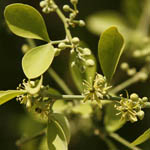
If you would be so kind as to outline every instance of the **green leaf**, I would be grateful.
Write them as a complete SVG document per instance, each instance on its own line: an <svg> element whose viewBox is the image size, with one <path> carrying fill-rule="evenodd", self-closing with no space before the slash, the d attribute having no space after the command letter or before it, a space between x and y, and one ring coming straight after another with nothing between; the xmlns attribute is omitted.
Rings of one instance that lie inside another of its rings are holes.
<svg viewBox="0 0 150 150"><path fill-rule="evenodd" d="M56 120L54 121L58 122L62 129L64 133L68 143L69 143L70 139L70 135L71 137L70 132L70 128L69 123L67 119L63 114L57 113L53 113L51 116L53 120Z"/></svg>
<svg viewBox="0 0 150 150"><path fill-rule="evenodd" d="M48 123L47 136L47 141L49 150L65 150L69 149L67 147L68 143L67 145L67 140L64 132L60 122L59 122L54 118L50 116L49 119Z"/></svg>
<svg viewBox="0 0 150 150"><path fill-rule="evenodd" d="M32 79L38 77L44 73L50 66L53 60L55 52L54 53L54 49L53 47L50 43L45 45L44 45L37 47L36 47L32 49L24 55L23 59L22 60L22 64L23 70L26 76L30 79Z"/></svg>
<svg viewBox="0 0 150 150"><path fill-rule="evenodd" d="M87 28L93 33L97 35L99 35L103 32L108 28L115 25L124 36L127 36L130 29L128 27L125 22L125 21L121 15L120 17L120 14L114 11L105 11L101 12L98 12L94 14L93 14L87 18Z"/></svg>
<svg viewBox="0 0 150 150"><path fill-rule="evenodd" d="M121 55L123 51L124 44L124 40L121 34L119 33L117 28L115 27L110 27L110 28L103 32L100 38L100 40L98 44L98 54L100 63L102 70L108 81L109 83L112 78L113 74L114 74L118 63Z"/></svg>
<svg viewBox="0 0 150 150"><path fill-rule="evenodd" d="M140 136L134 141L130 144L134 146L141 144L147 140L149 139L150 141L150 128L147 130Z"/></svg>
<svg viewBox="0 0 150 150"><path fill-rule="evenodd" d="M41 15L36 9L28 5L23 4L19 3L15 3L15 4L8 5L5 9L4 14L6 22L7 23L10 30L15 34L22 37L29 38L38 39L43 40L49 42L50 40L47 31L45 23L42 16Z"/></svg>
<svg viewBox="0 0 150 150"><path fill-rule="evenodd" d="M114 108L114 104L110 104L106 106L105 116L104 117L104 121L105 127L108 132L114 132L121 128L126 122L120 119L121 118L120 115L115 115L119 112Z"/></svg>
<svg viewBox="0 0 150 150"><path fill-rule="evenodd" d="M72 62L74 62L76 58L75 54L73 54L75 53L71 54L70 59L70 69L73 80L76 86L80 92L81 93L82 93L84 88L83 81L85 80L89 82L90 83L94 80L97 67L96 65L96 63L97 65L96 60L93 54L92 54L89 56L85 56L85 58L86 60L91 59L95 62L95 65L93 66L88 67L88 65L83 73L82 71L81 73L81 71L77 65L71 66Z"/></svg>
<svg viewBox="0 0 150 150"><path fill-rule="evenodd" d="M1 105L14 98L17 96L21 95L27 92L25 91L21 90L23 91L19 90L9 90L7 91L0 91L0 105Z"/></svg>

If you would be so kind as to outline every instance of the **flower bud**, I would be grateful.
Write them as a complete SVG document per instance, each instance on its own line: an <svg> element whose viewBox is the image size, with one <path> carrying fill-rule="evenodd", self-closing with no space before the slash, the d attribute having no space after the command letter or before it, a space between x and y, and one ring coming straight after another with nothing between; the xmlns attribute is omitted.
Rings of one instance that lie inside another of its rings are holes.
<svg viewBox="0 0 150 150"><path fill-rule="evenodd" d="M78 45L80 41L78 37L74 37L72 40L72 43L76 45L77 43Z"/></svg>
<svg viewBox="0 0 150 150"><path fill-rule="evenodd" d="M70 6L69 5L65 5L64 4L63 9L65 12L69 12L70 10Z"/></svg>
<svg viewBox="0 0 150 150"><path fill-rule="evenodd" d="M79 20L79 25L80 27L84 27L85 26L85 22L83 20Z"/></svg>
<svg viewBox="0 0 150 150"><path fill-rule="evenodd" d="M138 101L139 100L139 96L135 93L134 93L130 95L130 99L134 101Z"/></svg>
<svg viewBox="0 0 150 150"><path fill-rule="evenodd" d="M61 50L59 48L55 48L54 50L55 52L55 56L58 56L59 55Z"/></svg>
<svg viewBox="0 0 150 150"><path fill-rule="evenodd" d="M143 102L147 102L148 100L148 98L147 97L143 97L142 100Z"/></svg>
<svg viewBox="0 0 150 150"><path fill-rule="evenodd" d="M62 42L60 44L59 42L58 48L63 49L67 48L66 47L66 44Z"/></svg>
<svg viewBox="0 0 150 150"><path fill-rule="evenodd" d="M78 2L78 0L71 0L69 1L73 4L77 4Z"/></svg>
<svg viewBox="0 0 150 150"><path fill-rule="evenodd" d="M136 72L136 69L134 68L130 68L132 69L128 69L127 73L129 76L133 76Z"/></svg>
<svg viewBox="0 0 150 150"><path fill-rule="evenodd" d="M84 48L83 51L83 55L87 56L91 55L91 53L90 49L86 48Z"/></svg>
<svg viewBox="0 0 150 150"><path fill-rule="evenodd" d="M94 66L95 62L91 59L87 59L89 60L86 60L86 65L90 67Z"/></svg>
<svg viewBox="0 0 150 150"><path fill-rule="evenodd" d="M140 120L143 120L145 112L144 114L144 111L140 110L141 111L137 112L137 115Z"/></svg>
<svg viewBox="0 0 150 150"><path fill-rule="evenodd" d="M129 67L128 63L124 62L123 62L120 67L121 67L122 70L127 70Z"/></svg>
<svg viewBox="0 0 150 150"><path fill-rule="evenodd" d="M40 7L43 8L47 5L46 1L41 1L40 3Z"/></svg>

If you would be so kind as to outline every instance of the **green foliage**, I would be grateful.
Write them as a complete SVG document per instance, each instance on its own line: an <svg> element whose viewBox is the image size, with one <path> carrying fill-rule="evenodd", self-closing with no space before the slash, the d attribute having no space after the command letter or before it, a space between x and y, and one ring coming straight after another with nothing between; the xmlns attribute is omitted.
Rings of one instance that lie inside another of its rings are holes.
<svg viewBox="0 0 150 150"><path fill-rule="evenodd" d="M124 40L121 34L119 33L117 28L115 27L110 27L110 28L103 32L102 36L101 34L100 40L98 46L98 54L100 63L102 70L108 81L109 82L111 81L112 77L116 70L117 65L119 61L121 55L123 51Z"/></svg>
<svg viewBox="0 0 150 150"><path fill-rule="evenodd" d="M28 5L17 3L16 4L12 4L7 6L4 13L6 22L7 22L8 26L13 33L19 36L27 38L30 38L43 40L48 42L50 41L49 38L45 24L45 23L41 15L37 10L32 7Z"/></svg>
<svg viewBox="0 0 150 150"><path fill-rule="evenodd" d="M143 143L147 140L149 139L150 141L150 128L147 130L140 136L134 141L131 143L134 147L135 146Z"/></svg>
<svg viewBox="0 0 150 150"><path fill-rule="evenodd" d="M93 33L97 35L99 35L103 32L108 28L111 26L116 26L121 33L126 37L127 37L127 35L130 30L126 24L126 23L122 16L118 13L114 11L103 11L105 12L101 11L103 12L98 12L93 14L87 18L87 28Z"/></svg>
<svg viewBox="0 0 150 150"><path fill-rule="evenodd" d="M74 62L76 59L76 57L74 53L72 55L71 53L70 60L70 69L73 80L76 86L81 93L82 93L84 88L83 81L85 80L91 83L92 83L93 79L94 80L97 67L96 64L96 60L93 54L92 54L89 56L85 56L85 58L86 60L91 59L94 61L94 65L92 66L86 66L86 67L85 71L81 71L79 67L83 67L82 66L81 64L77 65L71 66L72 62Z"/></svg>
<svg viewBox="0 0 150 150"><path fill-rule="evenodd" d="M32 49L28 52L27 52L23 58L22 63L23 70L26 76L30 79L36 78L43 74L50 66L53 60L55 52L54 51L54 50L53 46L49 43L50 44L43 45Z"/></svg>
<svg viewBox="0 0 150 150"><path fill-rule="evenodd" d="M1 105L14 98L17 96L21 95L27 92L25 91L13 90L9 90L7 91L0 91L0 105Z"/></svg>
<svg viewBox="0 0 150 150"><path fill-rule="evenodd" d="M67 147L70 137L70 134L67 120L63 115L59 114L51 114L53 115L49 116L48 126L47 133L47 141L49 150L65 150L69 149Z"/></svg>
<svg viewBox="0 0 150 150"><path fill-rule="evenodd" d="M114 104L110 104L106 106L106 110L104 118L104 122L106 130L109 132L114 132L121 128L125 123L125 121L120 119L120 115L115 115L119 112L115 109L114 108Z"/></svg>

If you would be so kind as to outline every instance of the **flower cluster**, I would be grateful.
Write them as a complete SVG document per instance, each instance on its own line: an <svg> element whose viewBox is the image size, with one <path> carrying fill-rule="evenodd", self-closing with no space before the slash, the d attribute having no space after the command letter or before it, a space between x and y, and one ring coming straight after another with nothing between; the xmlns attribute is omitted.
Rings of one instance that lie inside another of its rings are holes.
<svg viewBox="0 0 150 150"><path fill-rule="evenodd" d="M144 106L146 101L147 103L148 99L147 97L140 98L136 93L134 93L130 95L130 98L123 98L123 96L119 103L119 105L115 105L115 108L119 111L120 111L117 115L121 114L121 119L124 120L132 122L132 123L138 121L138 117L141 121L144 117L144 111L142 109Z"/></svg>
<svg viewBox="0 0 150 150"><path fill-rule="evenodd" d="M100 74L96 74L95 80L94 80L92 84L86 81L84 81L85 91L84 89L83 95L85 95L84 101L90 100L92 101L96 100L96 101L101 109L102 107L102 105L101 100L105 98L109 98L108 91L111 87L112 86L108 86L107 82L105 77Z"/></svg>

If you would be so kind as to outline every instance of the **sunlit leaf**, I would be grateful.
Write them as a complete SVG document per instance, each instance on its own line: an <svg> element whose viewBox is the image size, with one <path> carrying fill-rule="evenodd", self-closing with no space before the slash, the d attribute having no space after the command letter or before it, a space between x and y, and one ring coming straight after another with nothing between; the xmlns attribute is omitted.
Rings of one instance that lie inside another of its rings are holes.
<svg viewBox="0 0 150 150"><path fill-rule="evenodd" d="M66 117L62 114L57 113L53 113L51 116L53 120L56 120L54 121L58 122L62 129L64 133L68 143L69 143L70 139L70 128L69 123Z"/></svg>
<svg viewBox="0 0 150 150"><path fill-rule="evenodd" d="M48 122L47 137L47 141L49 150L65 150L69 149L67 147L67 140L64 132L60 124L57 120L53 119L53 116L52 119L50 115L50 118Z"/></svg>
<svg viewBox="0 0 150 150"><path fill-rule="evenodd" d="M15 4L8 5L5 9L4 15L5 17L6 23L7 21L8 26L13 33L19 36L27 38L30 38L43 40L49 42L50 40L47 31L45 23L42 16L41 15L36 9L28 5L19 3L15 3Z"/></svg>
<svg viewBox="0 0 150 150"><path fill-rule="evenodd" d="M125 21L122 16L118 13L114 11L106 11L102 12L98 12L94 14L93 14L87 18L87 28L93 33L97 35L99 35L103 32L108 28L115 25L124 36L127 36L128 35L128 31L130 30L126 24Z"/></svg>
<svg viewBox="0 0 150 150"><path fill-rule="evenodd" d="M134 147L135 146L141 144L147 140L149 139L150 141L150 128L147 130L140 136L134 141L131 143Z"/></svg>
<svg viewBox="0 0 150 150"><path fill-rule="evenodd" d="M50 66L52 62L54 57L54 52L55 54L53 46L49 43L49 44L44 45L37 47L36 47L32 49L24 55L22 62L22 64L23 70L26 76L30 79L32 79L38 77L44 73Z"/></svg>
<svg viewBox="0 0 150 150"><path fill-rule="evenodd" d="M83 73L81 70L80 70L78 65L71 66L72 62L74 62L76 58L74 57L76 57L74 53L72 55L71 53L70 60L70 69L73 80L79 91L82 93L84 88L83 83L84 79L85 80L91 83L91 81L93 81L95 76L97 65L96 67L96 60L93 54L92 54L89 56L85 56L85 58L86 60L91 59L95 62L95 64L93 66L89 66L88 68L88 65ZM82 66L81 64L80 66Z"/></svg>
<svg viewBox="0 0 150 150"><path fill-rule="evenodd" d="M98 52L99 60L102 70L108 81L109 83L112 78L113 74L114 74L118 63L121 55L123 51L124 40L121 34L119 33L117 28L115 27L111 27L109 28L103 32L100 38L100 40L98 46Z"/></svg>
<svg viewBox="0 0 150 150"><path fill-rule="evenodd" d="M108 104L106 107L106 113L105 111L104 121L105 127L108 132L114 132L121 128L125 123L125 121L121 120L121 119L120 115L115 115L119 112L114 108L114 104Z"/></svg>
<svg viewBox="0 0 150 150"><path fill-rule="evenodd" d="M19 90L9 90L7 91L0 91L0 105L1 105L14 98L17 96L21 95L27 92L25 91L21 90L23 91Z"/></svg>

